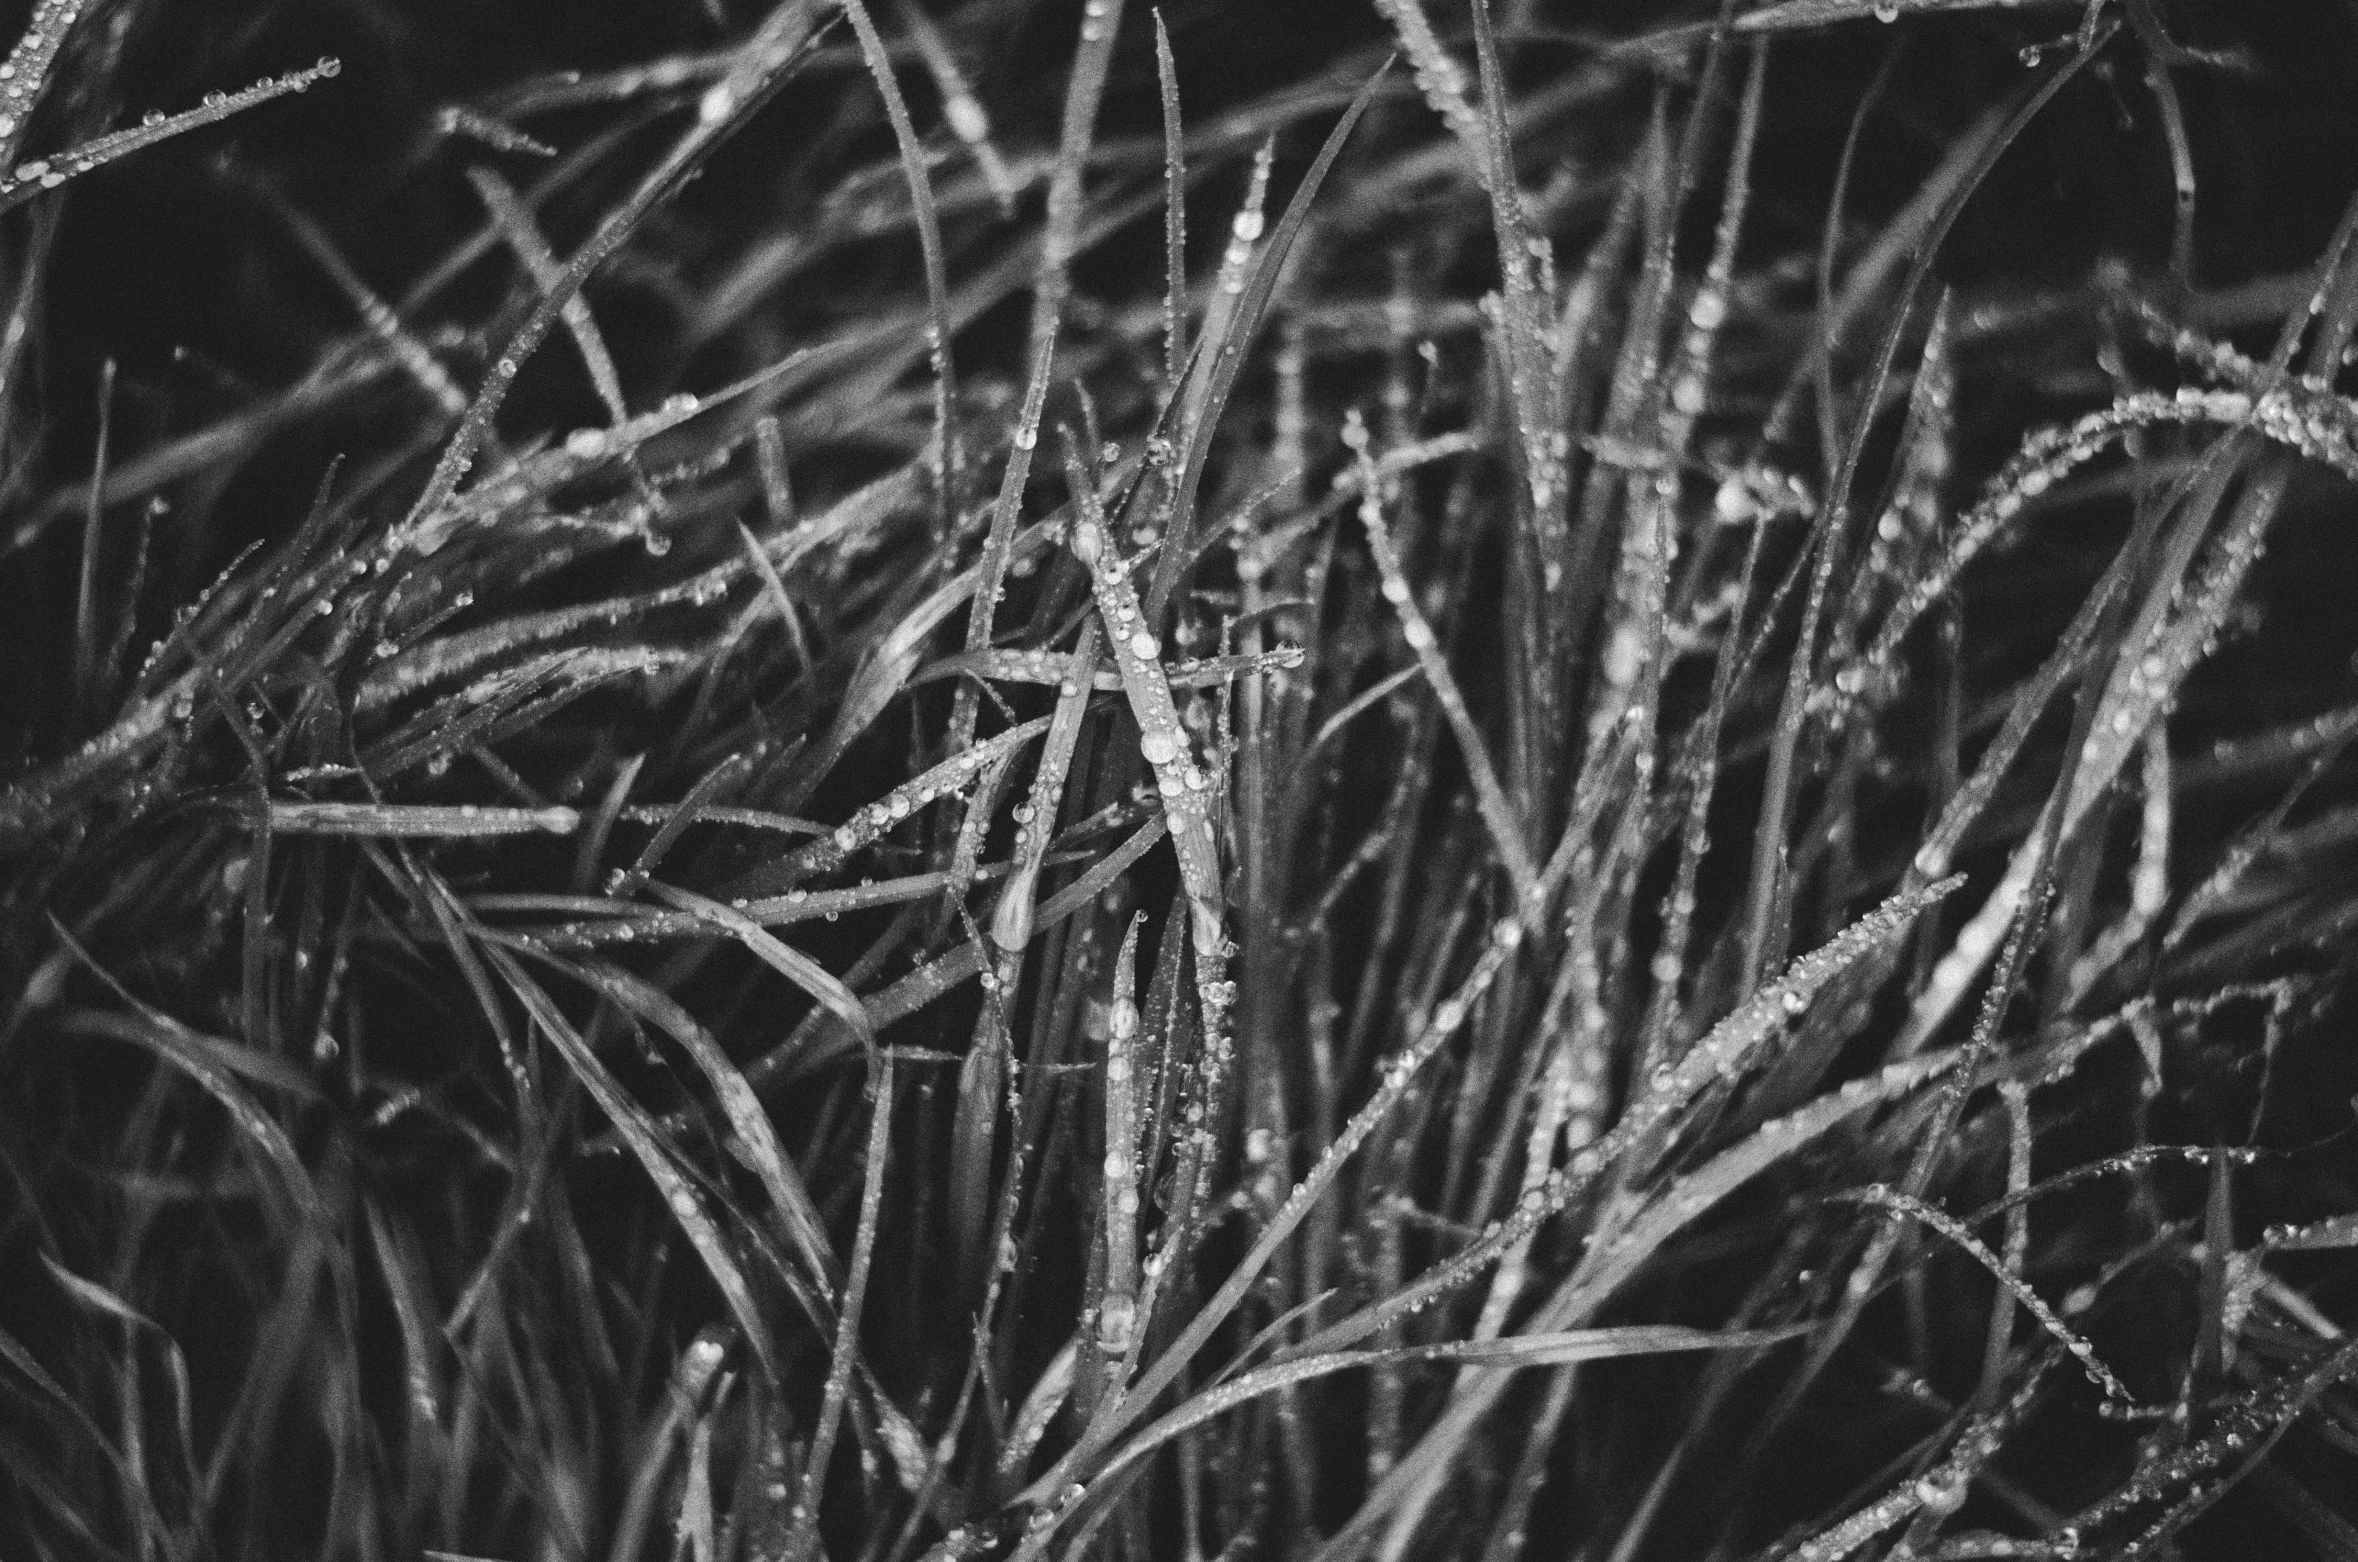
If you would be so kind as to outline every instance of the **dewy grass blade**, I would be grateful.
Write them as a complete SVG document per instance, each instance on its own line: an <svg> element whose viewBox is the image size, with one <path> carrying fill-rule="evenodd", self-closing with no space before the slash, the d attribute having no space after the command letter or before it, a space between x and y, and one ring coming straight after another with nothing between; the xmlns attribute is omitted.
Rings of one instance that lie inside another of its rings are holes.
<svg viewBox="0 0 2358 1562"><path fill-rule="evenodd" d="M1188 395L1195 410L1183 432L1185 442L1171 490L1170 517L1145 603L1149 623L1159 623L1179 581L1196 528L1195 506L1213 434L1242 368L1244 358L1267 311L1318 192L1385 78L1381 71L1363 85L1307 171L1243 287L1227 332L1207 356L1199 340ZM1194 389L1194 377L1201 377L1201 395Z"/></svg>
<svg viewBox="0 0 2358 1562"><path fill-rule="evenodd" d="M2200 1552L2270 1499L2330 1543L2335 1493L2298 1476L2349 1392L2331 1274L2358 1234L2333 1178L2336 963L2358 905L2335 871L2358 842L2336 506L2358 475L2358 205L2331 172L2272 203L2255 173L2358 128L2344 37L2213 6L2189 48L2155 0L2048 10L1910 0L1650 2L1567 27L1537 0L1368 0L1335 22L1235 0L1141 10L1072 0L766 0L735 25L629 15L569 39L507 25L422 51L364 0L320 15L343 78L168 147L155 81L252 82L285 40L182 7L25 0L0 73L0 203L23 201L0 302L6 541L26 582L0 614L0 1140L55 1317L0 1346L13 1525L36 1554L799 1557L1522 1562L1541 1557ZM2115 134L2043 136L2027 181L2006 142L2107 108L2101 77L2153 103ZM2052 224L2055 189L2110 192L2092 273ZM227 182L270 222L225 224L178 176Z"/></svg>

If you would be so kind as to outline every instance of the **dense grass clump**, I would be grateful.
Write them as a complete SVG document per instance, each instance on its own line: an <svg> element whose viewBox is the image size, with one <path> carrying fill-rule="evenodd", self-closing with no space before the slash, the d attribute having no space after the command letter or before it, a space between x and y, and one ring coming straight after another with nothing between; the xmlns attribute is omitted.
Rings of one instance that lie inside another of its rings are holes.
<svg viewBox="0 0 2358 1562"><path fill-rule="evenodd" d="M2338 3L1431 0L726 0L609 6L390 0L39 0L0 81L0 969L0 1556L15 1558L1362 1559L2358 1556L2358 1066L2346 980L2358 938L2358 504L2358 16Z"/></svg>

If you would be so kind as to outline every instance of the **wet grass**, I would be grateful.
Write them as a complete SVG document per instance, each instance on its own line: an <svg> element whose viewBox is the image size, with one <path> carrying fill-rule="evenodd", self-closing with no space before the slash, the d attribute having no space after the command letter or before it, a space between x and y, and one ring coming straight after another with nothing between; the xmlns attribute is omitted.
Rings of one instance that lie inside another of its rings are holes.
<svg viewBox="0 0 2358 1562"><path fill-rule="evenodd" d="M2358 208L2357 23L2331 5L1636 4L1174 4L1008 0L558 10L44 0L0 88L1 698L0 879L0 1553L30 1558L1391 1559L2358 1556L2358 1185L2346 974L2358 910L2351 781Z"/></svg>

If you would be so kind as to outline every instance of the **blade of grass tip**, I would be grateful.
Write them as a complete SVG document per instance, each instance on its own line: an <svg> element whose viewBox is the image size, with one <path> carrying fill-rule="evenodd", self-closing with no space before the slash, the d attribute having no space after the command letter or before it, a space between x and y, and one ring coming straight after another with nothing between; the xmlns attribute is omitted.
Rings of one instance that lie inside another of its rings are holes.
<svg viewBox="0 0 2358 1562"><path fill-rule="evenodd" d="M1892 499L1869 538L1865 560L1856 572L1835 632L1846 665L1857 663L1856 642L1875 593L1899 581L1920 562L1914 553L1932 543L1939 527L1942 491L1950 475L1955 428L1954 293L1943 287L1924 340L1901 433L1902 466ZM1836 675L1839 689L1865 689L1866 676L1854 667Z"/></svg>
<svg viewBox="0 0 2358 1562"><path fill-rule="evenodd" d="M1015 813L1014 867L996 905L991 925L991 941L1002 954L1019 957L1032 939L1039 877L1064 801L1064 792L1093 688L1070 676L1058 687L1058 702L1045 724L1047 735L1027 798ZM1084 621L1076 640L1072 661L1081 667L1095 664L1099 634L1095 621Z"/></svg>
<svg viewBox="0 0 2358 1562"><path fill-rule="evenodd" d="M877 1048L874 1024L859 998L814 958L786 944L742 912L677 886L655 882L649 886L656 895L681 909L703 916L744 944L748 951L806 992L850 1029L864 1050L872 1052Z"/></svg>
<svg viewBox="0 0 2358 1562"><path fill-rule="evenodd" d="M2105 1396L2109 1414L2128 1415L2140 1412L2132 1394L2082 1337L2076 1334L2002 1259L1953 1218L1905 1193L1875 1183L1855 1193L1837 1196L1872 1203L1930 1228L1987 1270L2076 1359Z"/></svg>
<svg viewBox="0 0 2358 1562"><path fill-rule="evenodd" d="M599 804L589 817L578 847L570 881L571 893L586 896L597 881L597 867L602 860L613 827L626 805L632 786L649 757L644 752L627 757L620 763Z"/></svg>
<svg viewBox="0 0 2358 1562"><path fill-rule="evenodd" d="M151 1319L108 1288L72 1272L45 1251L38 1255L44 1269L76 1305L121 1326L125 1352L117 1380L121 1408L119 1450L102 1438L95 1439L108 1456L121 1487L123 1513L141 1532L141 1555L153 1555L153 1549L169 1549L170 1528L159 1511L143 1422L141 1357L136 1343L144 1338L156 1339L175 1393L176 1425L183 1451L188 1448L188 1390L186 1364L177 1342ZM54 1383L44 1373L39 1380L46 1390ZM106 1554L104 1546L92 1545L93 1554ZM193 1467L183 1467L193 1477Z"/></svg>
<svg viewBox="0 0 2358 1562"><path fill-rule="evenodd" d="M1159 97L1164 138L1164 223L1166 281L1164 303L1164 401L1166 410L1179 393L1186 353L1186 272L1185 147L1175 62L1161 8L1153 9Z"/></svg>
<svg viewBox="0 0 2358 1562"><path fill-rule="evenodd" d="M978 564L940 586L908 609L891 628L870 642L850 680L827 734L797 767L797 780L785 789L780 805L798 811L809 794L898 693L922 663L925 644L936 627L983 584L986 564ZM944 747L954 754L972 747L972 727L961 734L954 726ZM1018 537L1016 552L1022 553L1025 539Z"/></svg>
<svg viewBox="0 0 2358 1562"><path fill-rule="evenodd" d="M1437 636L1418 605L1391 540L1383 506L1384 486L1370 454L1368 430L1355 408L1347 416L1342 439L1358 460L1362 475L1359 515L1380 578L1382 594L1397 614L1403 634L1456 737L1484 823L1520 903L1530 905L1540 880L1523 824L1500 783L1479 730L1442 653Z"/></svg>
<svg viewBox="0 0 2358 1562"><path fill-rule="evenodd" d="M709 1408L696 1418L690 1434L689 1457L683 1474L679 1510L674 1522L675 1533L690 1562L719 1562L718 1535L712 1486L712 1454L714 1421L732 1385L733 1374L723 1373L713 1392Z"/></svg>
<svg viewBox="0 0 2358 1562"><path fill-rule="evenodd" d="M833 870L902 821L938 799L962 795L977 785L991 768L1009 761L1034 739L1045 733L1054 736L1054 718L1035 718L967 747L853 813L846 822L788 855L780 869L791 877ZM1046 826L1040 843L1045 850Z"/></svg>
<svg viewBox="0 0 2358 1562"><path fill-rule="evenodd" d="M799 509L792 483L783 428L777 416L765 414L754 421L756 458L768 520L773 531L782 535L794 529L800 522Z"/></svg>
<svg viewBox="0 0 2358 1562"><path fill-rule="evenodd" d="M929 317L927 342L934 378L935 439L929 455L939 509L940 535L946 538L954 527L961 462L953 413L957 400L951 348L952 318L947 270L935 201L924 152L893 69L891 57L864 0L839 0L855 31L862 56L887 111L912 203L926 281Z"/></svg>
<svg viewBox="0 0 2358 1562"><path fill-rule="evenodd" d="M728 756L702 776L654 834L628 869L618 870L606 888L610 898L621 900L635 895L704 808L735 790L768 754L768 744L762 743Z"/></svg>
<svg viewBox="0 0 2358 1562"><path fill-rule="evenodd" d="M1157 940L1153 971L1145 991L1132 1052L1132 1077L1145 1083L1139 1102L1141 1125L1139 1160L1149 1176L1170 1157L1175 1167L1167 1176L1171 1194L1158 1200L1163 1216L1153 1240L1152 1258L1140 1266L1143 1278L1134 1310L1136 1323L1120 1375L1126 1380L1132 1374L1155 1319L1160 1287L1179 1249L1174 1243L1192 1218L1186 1204L1190 1198L1181 1128L1189 1067L1181 1041L1190 1029L1180 979L1186 945L1184 891L1171 896Z"/></svg>
<svg viewBox="0 0 2358 1562"><path fill-rule="evenodd" d="M485 207L537 289L545 291L557 286L564 269L515 190L495 169L478 163L465 170ZM619 426L628 422L629 414L619 377L585 297L577 291L562 307L561 316L611 424Z"/></svg>
<svg viewBox="0 0 2358 1562"><path fill-rule="evenodd" d="M713 1090L734 1137L727 1147L759 1180L794 1248L801 1254L820 1293L840 1283L840 1263L814 1200L747 1080L709 1031L672 997L654 985L621 968L590 962L563 965L569 973L673 1038L686 1050Z"/></svg>
<svg viewBox="0 0 2358 1562"><path fill-rule="evenodd" d="M981 859L988 842L989 829L1013 766L1012 755L1001 757L984 766L975 783L952 840L948 863L940 878L940 890L927 939L928 945L939 945L946 937L951 916L965 912L972 888L984 872Z"/></svg>
<svg viewBox="0 0 2358 1562"><path fill-rule="evenodd" d="M208 691L221 718L244 751L255 798L251 842L242 865L241 1020L249 1043L270 1052L276 1050L269 976L274 941L271 937L274 881L282 876L274 872L274 835L267 800L270 759L253 724L213 668L207 668Z"/></svg>
<svg viewBox="0 0 2358 1562"><path fill-rule="evenodd" d="M108 463L117 365L111 356L102 366L98 402L98 429L84 523L77 587L71 688L76 705L86 711L95 703L97 670L97 575L104 516L102 497Z"/></svg>
<svg viewBox="0 0 2358 1562"><path fill-rule="evenodd" d="M1833 287L1837 250L1861 144L1869 121L1881 106L1906 54L1907 34L1893 47L1884 51L1876 72L1853 106L1829 197L1815 267L1816 307L1813 317L1815 343L1806 374L1796 372L1794 385L1806 379L1815 394L1816 425L1822 469L1829 477L1841 467L1841 428L1834 378L1841 318L1835 313ZM1889 263L1895 258L1896 248L1888 242L1914 218L1937 208L1935 196L1923 195L1892 225L1885 244L1869 258ZM1865 296L1854 273L1853 288L1844 301ZM1861 407L1861 418L1870 417L1877 409L1872 400ZM1912 305L1912 298L1903 297L1901 314ZM1948 166L1955 166L1959 158L1953 153ZM1772 410L1784 411L1795 402Z"/></svg>
<svg viewBox="0 0 2358 1562"><path fill-rule="evenodd" d="M1542 586L1551 600L1565 587L1567 537L1564 513L1567 441L1555 400L1551 342L1552 310L1542 278L1549 265L1547 242L1531 228L1515 172L1512 133L1506 102L1506 86L1489 0L1474 0L1471 10L1482 98L1480 121L1484 164L1501 270L1503 311L1501 333L1507 350L1508 390L1523 456L1533 530L1542 558Z"/></svg>
<svg viewBox="0 0 2358 1562"><path fill-rule="evenodd" d="M798 664L804 668L810 667L813 660L809 641L799 614L779 572L760 541L745 523L739 520L736 527L740 541L760 580L768 601L775 611ZM766 452L769 441L765 441L763 462L765 486L775 493L783 484L783 463L778 463L781 476L777 485L771 485L768 474L771 461ZM763 427L775 429L774 423L764 419ZM790 498L787 503L789 520L783 524L790 524ZM773 502L773 514L780 507Z"/></svg>
<svg viewBox="0 0 2358 1562"><path fill-rule="evenodd" d="M699 101L696 124L677 138L666 155L584 243L503 346L406 519L393 533L394 550L401 551L426 532L427 523L451 500L493 431L493 422L523 365L562 315L565 306L658 205L683 185L727 136L744 124L784 83L792 69L806 58L817 29L814 0L784 0L731 57L727 70Z"/></svg>
<svg viewBox="0 0 2358 1562"><path fill-rule="evenodd" d="M2029 123L2095 55L2092 51L2077 53L2025 89L2023 99L1979 149L1931 219L1900 289L1900 303L1883 337L1856 422L1847 435L1813 528L1810 584L1803 608L1800 637L1793 649L1770 750L1768 772L1754 834L1754 852L1742 946L1742 987L1756 986L1779 944L1776 909L1786 899L1787 834L1796 763L1818 661L1818 632L1850 507L1849 496L1909 316L1950 230L1966 202ZM2119 24L2108 22L2102 37L2107 42Z"/></svg>
<svg viewBox="0 0 2358 1562"><path fill-rule="evenodd" d="M1170 491L1170 517L1144 605L1149 626L1160 622L1193 549L1194 511L1213 432L1279 283L1318 191L1389 72L1389 62L1363 84L1307 171L1238 296L1229 329L1214 343L1209 336L1198 344L1187 403L1193 410L1182 431L1184 446L1178 472Z"/></svg>
<svg viewBox="0 0 2358 1562"><path fill-rule="evenodd" d="M1057 1416L1072 1388L1079 1355L1077 1339L1068 1339L1050 1360L1027 1393L1012 1423L995 1470L1003 1482L1019 1474Z"/></svg>
<svg viewBox="0 0 2358 1562"><path fill-rule="evenodd" d="M289 202L276 188L259 180L247 180L247 188L272 211L298 245L352 305L369 334L382 344L383 351L417 386L446 418L460 418L467 410L467 397L430 349L400 319L390 304L361 276L313 219ZM5 190L0 188L0 203L5 201Z"/></svg>
<svg viewBox="0 0 2358 1562"><path fill-rule="evenodd" d="M132 541L132 556L127 566L120 567L116 599L119 605L115 626L97 660L97 673L104 687L119 690L129 669L129 652L139 628L139 608L148 591L156 530L165 510L154 500L141 507ZM6 416L4 387L0 387L0 420Z"/></svg>
<svg viewBox="0 0 2358 1562"><path fill-rule="evenodd" d="M373 844L362 847L380 873L414 903L420 903L438 932L496 1043L515 1098L515 1110L525 1126L527 1140L538 1141L545 1114L535 1070L516 1039L487 970L477 955L475 937L481 926L438 873L405 849L397 848L389 854Z"/></svg>
<svg viewBox="0 0 2358 1562"><path fill-rule="evenodd" d="M461 104L447 104L436 112L433 122L434 135L444 140L464 138L496 152L548 159L559 156L558 150L499 118Z"/></svg>
<svg viewBox="0 0 2358 1562"><path fill-rule="evenodd" d="M430 1444L440 1442L443 1430L442 1345L430 1321L433 1295L424 1251L415 1228L371 1193L360 1200L373 1254L382 1277L385 1296L392 1305L404 1355L404 1382L408 1392L409 1434ZM411 1475L422 1477L428 1472L413 1465ZM431 1457L427 1449L413 1447L413 1452Z"/></svg>
<svg viewBox="0 0 2358 1562"><path fill-rule="evenodd" d="M1276 149L1275 133L1268 134L1256 147L1243 196L1229 224L1228 239L1208 293L1201 328L1184 361L1181 384L1167 403L1162 426L1183 442L1201 422L1209 381L1195 372L1197 365L1215 355L1236 323L1238 307L1256 250L1266 230L1266 204ZM1167 474L1154 528L1158 534L1167 527L1169 511L1177 494Z"/></svg>
<svg viewBox="0 0 2358 1562"><path fill-rule="evenodd" d="M635 1464L615 1527L615 1540L608 1554L610 1562L630 1562L644 1555L643 1542L662 1492L662 1481L681 1433L705 1404L725 1357L725 1344L717 1331L707 1329L691 1341L672 1368L657 1420L639 1436Z"/></svg>
<svg viewBox="0 0 2358 1562"><path fill-rule="evenodd" d="M993 140L990 118L936 24L914 0L900 0L899 13L935 83L945 123L967 149L999 209L1002 218L1013 220L1019 186Z"/></svg>
<svg viewBox="0 0 2358 1562"><path fill-rule="evenodd" d="M970 655L987 651L994 636L995 616L1014 554L1017 524L1039 434L1054 361L1055 344L1053 323L1048 339L1033 345L1031 367L981 554L969 612L965 649ZM971 743L980 705L979 691L962 683L954 696L947 746L955 751Z"/></svg>
<svg viewBox="0 0 2358 1562"><path fill-rule="evenodd" d="M62 203L52 203L36 212L20 258L15 266L5 310L0 312L0 417L12 417L22 380L17 371L26 347L34 335L30 325L37 299L47 296L45 286L64 210ZM39 519L26 519L0 536L0 557L5 557L28 545L39 534L44 523Z"/></svg>
<svg viewBox="0 0 2358 1562"><path fill-rule="evenodd" d="M1374 0L1376 12L1391 24L1402 53L1408 58L1417 88L1429 106L1468 150L1476 179L1487 189L1493 181L1496 165L1483 118L1473 108L1463 67L1441 42L1418 0Z"/></svg>
<svg viewBox="0 0 2358 1562"><path fill-rule="evenodd" d="M671 1216L694 1248L770 1382L782 1382L775 1342L727 1237L713 1220L696 1188L663 1142L656 1122L628 1095L546 991L507 951L487 942L479 945L483 959L514 993L541 1032L550 1039L653 1182Z"/></svg>
<svg viewBox="0 0 2358 1562"><path fill-rule="evenodd" d="M1123 0L1090 0L1084 5L1076 50L1067 80L1057 152L1047 195L1039 279L1035 285L1030 336L1035 352L1053 334L1070 291L1070 264L1074 260L1082 214L1083 183L1110 61L1124 6Z"/></svg>
<svg viewBox="0 0 2358 1562"><path fill-rule="evenodd" d="M791 1527L783 1555L786 1562L807 1562L816 1545L819 1503L851 1377L865 1295L873 1261L889 1147L894 1092L892 1055L881 1051L873 1056L869 1094L871 1115L851 1267L845 1279L838 1309L839 1320L819 1413L799 1492L790 1516Z"/></svg>

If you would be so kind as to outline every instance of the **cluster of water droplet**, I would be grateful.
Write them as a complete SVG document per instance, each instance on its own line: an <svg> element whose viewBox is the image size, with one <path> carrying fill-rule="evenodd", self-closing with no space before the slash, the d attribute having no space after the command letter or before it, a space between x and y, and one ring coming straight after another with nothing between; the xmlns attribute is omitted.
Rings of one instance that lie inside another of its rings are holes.
<svg viewBox="0 0 2358 1562"><path fill-rule="evenodd" d="M1391 22L1413 69L1415 83L1429 104L1455 134L1479 154L1483 146L1483 124L1470 102L1465 71L1453 54L1443 46L1417 0L1376 0L1377 10ZM1487 160L1477 155L1477 168L1487 169Z"/></svg>
<svg viewBox="0 0 2358 1562"><path fill-rule="evenodd" d="M864 807L826 836L798 850L788 860L795 871L826 872L922 808L942 798L961 795L973 787L991 765L1047 729L1045 719L1029 722L966 748Z"/></svg>

